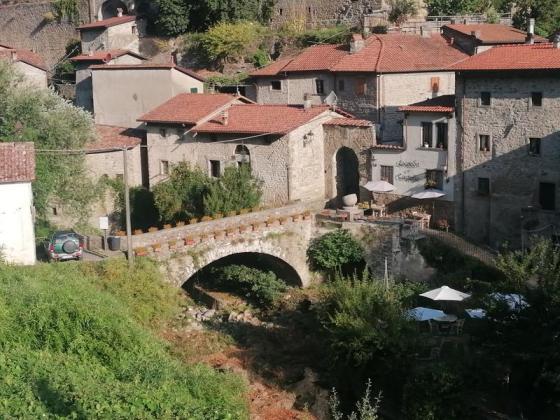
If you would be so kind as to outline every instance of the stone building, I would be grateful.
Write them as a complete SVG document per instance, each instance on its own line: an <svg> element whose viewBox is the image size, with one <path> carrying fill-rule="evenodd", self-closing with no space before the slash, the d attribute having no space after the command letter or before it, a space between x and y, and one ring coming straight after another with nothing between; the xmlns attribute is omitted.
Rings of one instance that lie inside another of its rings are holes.
<svg viewBox="0 0 560 420"><path fill-rule="evenodd" d="M9 263L31 265L36 263L34 223L34 214L32 184L35 178L35 151L33 142L19 143L0 143L0 259Z"/></svg>
<svg viewBox="0 0 560 420"><path fill-rule="evenodd" d="M467 53L471 55L477 54L498 45L509 44L523 44L528 42L539 43L547 42L546 38L534 35L534 21L533 26L526 32L507 25L486 23L478 24L451 24L442 26L442 35L451 43L457 46Z"/></svg>
<svg viewBox="0 0 560 420"><path fill-rule="evenodd" d="M95 123L100 124L133 128L138 127L140 123L137 120L140 116L177 95L184 92L197 93L203 92L205 79L193 71L171 64L149 64L114 64L92 65L93 102Z"/></svg>
<svg viewBox="0 0 560 420"><path fill-rule="evenodd" d="M82 52L85 53L99 51L106 51L120 49L129 50L135 52L139 52L139 45L140 31L143 30L142 21L131 15L123 15L119 12L118 16L78 26L77 29L80 33Z"/></svg>
<svg viewBox="0 0 560 420"><path fill-rule="evenodd" d="M400 141L402 137L402 116L398 107L439 96L453 94L455 87L455 74L447 67L467 57L465 53L452 46L441 35L425 36L394 34L390 35L373 35L364 40L360 35L354 35L349 45L317 45L308 48L295 57L282 59L251 74L256 86L256 102L265 104L276 103L302 104L306 96L311 97L315 104L326 102L337 105L360 118L367 119L377 124L379 141L384 142Z"/></svg>
<svg viewBox="0 0 560 420"><path fill-rule="evenodd" d="M558 233L559 222L560 196L558 188L560 180L560 81L558 74L560 67L560 43L535 45L499 46L472 57L453 67L458 72L456 93L458 138L459 146L457 153L458 179L455 194L458 227L471 239L498 247L506 241L513 247L523 246L522 240L529 232Z"/></svg>
<svg viewBox="0 0 560 420"><path fill-rule="evenodd" d="M71 59L76 64L76 89L75 104L93 113L94 112L93 101L93 89L91 73L91 66L105 64L105 65L140 64L145 60L145 58L133 52L126 50L113 50L105 51L90 51L89 53L76 56Z"/></svg>
<svg viewBox="0 0 560 420"><path fill-rule="evenodd" d="M0 60L5 60L13 64L14 68L24 76L24 81L33 86L40 88L47 88L47 68L44 59L39 55L29 50L14 48L7 45L0 44Z"/></svg>
<svg viewBox="0 0 560 420"><path fill-rule="evenodd" d="M255 104L245 98L223 94L181 94L139 118L146 123L150 185L164 181L174 163L185 161L206 171L210 176L219 177L226 166L248 164L254 175L263 181L264 201L272 206L299 200L329 200L348 193L359 193L359 180L360 159L366 159L368 150L374 142L374 132L369 122L346 117L344 112L335 110L326 105L312 106L308 100L304 106L272 105Z"/></svg>

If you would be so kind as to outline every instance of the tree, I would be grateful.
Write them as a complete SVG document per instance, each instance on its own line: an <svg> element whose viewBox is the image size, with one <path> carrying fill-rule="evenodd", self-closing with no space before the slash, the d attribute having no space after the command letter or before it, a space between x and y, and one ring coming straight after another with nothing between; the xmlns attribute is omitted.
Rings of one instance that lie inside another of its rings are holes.
<svg viewBox="0 0 560 420"><path fill-rule="evenodd" d="M67 150L82 149L87 142L93 139L95 135L93 122L90 114L74 106L51 91L29 87L9 64L0 61L0 141L33 141L38 152L36 158L36 179L33 185L35 207L40 217L46 217L49 202L54 199L62 203L67 211L78 220L83 218L89 214L91 202L100 192L96 184L86 176L84 155L55 152L45 152L41 150Z"/></svg>
<svg viewBox="0 0 560 420"><path fill-rule="evenodd" d="M351 234L346 230L338 229L340 230L333 231L313 240L307 252L308 257L314 269L330 271L337 270L348 264L357 264L363 260L364 252L363 248Z"/></svg>
<svg viewBox="0 0 560 420"><path fill-rule="evenodd" d="M158 0L157 2L159 9L155 18L156 32L162 35L169 36L176 36L185 33L189 29L191 7L189 2L182 0Z"/></svg>
<svg viewBox="0 0 560 420"><path fill-rule="evenodd" d="M529 18L536 18L535 32L539 35L544 36L550 36L560 29L558 22L560 21L560 3L556 0L520 0L515 3L515 13L513 17L513 23L515 27L525 30L527 29L527 23Z"/></svg>
<svg viewBox="0 0 560 420"><path fill-rule="evenodd" d="M204 210L205 214L212 215L218 213L226 214L233 211L238 211L242 209L249 209L259 206L262 196L262 182L252 176L250 167L246 165L239 167L226 167L223 176L219 178L210 184L204 196Z"/></svg>
<svg viewBox="0 0 560 420"><path fill-rule="evenodd" d="M390 4L391 8L389 15L389 21L399 26L406 22L409 18L417 13L417 5L415 0L391 0Z"/></svg>
<svg viewBox="0 0 560 420"><path fill-rule="evenodd" d="M492 8L501 12L509 11L511 8L512 1L508 0L426 0L425 3L427 7L429 15L450 16L477 13L483 13Z"/></svg>
<svg viewBox="0 0 560 420"><path fill-rule="evenodd" d="M264 37L264 33L265 29L259 24L247 21L233 23L221 22L210 28L202 37L202 45L205 50L206 54L211 61L226 62L232 60L238 60L243 59L252 52L256 52Z"/></svg>

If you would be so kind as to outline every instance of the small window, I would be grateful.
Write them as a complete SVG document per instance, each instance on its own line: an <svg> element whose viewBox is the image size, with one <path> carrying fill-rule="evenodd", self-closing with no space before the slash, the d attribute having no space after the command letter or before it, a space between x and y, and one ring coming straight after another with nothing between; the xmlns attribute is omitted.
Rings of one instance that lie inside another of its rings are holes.
<svg viewBox="0 0 560 420"><path fill-rule="evenodd" d="M160 132L160 136L164 138L166 138L168 134L167 131L167 129L163 128L162 128L158 131Z"/></svg>
<svg viewBox="0 0 560 420"><path fill-rule="evenodd" d="M479 135L479 150L485 152L491 151L490 150L491 144L489 135Z"/></svg>
<svg viewBox="0 0 560 420"><path fill-rule="evenodd" d="M356 95L361 96L363 96L367 94L367 83L365 78L358 78L356 81L355 91Z"/></svg>
<svg viewBox="0 0 560 420"><path fill-rule="evenodd" d="M422 146L427 148L431 148L433 147L432 143L433 137L432 126L433 126L432 122L423 122L421 123L422 129Z"/></svg>
<svg viewBox="0 0 560 420"><path fill-rule="evenodd" d="M169 175L169 161L165 160L161 160L160 163L160 174L163 175Z"/></svg>
<svg viewBox="0 0 560 420"><path fill-rule="evenodd" d="M211 160L209 161L210 171L210 176L216 178L220 177L221 175L221 162L218 160Z"/></svg>
<svg viewBox="0 0 560 420"><path fill-rule="evenodd" d="M283 14L283 9L281 8L279 8L279 15L282 16Z"/></svg>
<svg viewBox="0 0 560 420"><path fill-rule="evenodd" d="M135 25L134 24L131 28L132 34L135 35L137 34L137 26Z"/></svg>
<svg viewBox="0 0 560 420"><path fill-rule="evenodd" d="M381 165L381 177L380 177L382 181L385 181L390 183L393 184L393 166L385 166Z"/></svg>
<svg viewBox="0 0 560 420"><path fill-rule="evenodd" d="M556 186L554 183L542 182L539 186L539 203L542 209L551 211L555 210L556 206Z"/></svg>
<svg viewBox="0 0 560 420"><path fill-rule="evenodd" d="M540 107L542 106L542 102L543 96L542 92L532 92L531 97L531 103L533 107Z"/></svg>
<svg viewBox="0 0 560 420"><path fill-rule="evenodd" d="M539 138L530 138L529 141L529 155L534 156L539 156L541 152L541 139Z"/></svg>
<svg viewBox="0 0 560 420"><path fill-rule="evenodd" d="M340 91L344 91L345 89L345 83L344 79L339 79L338 82L338 90Z"/></svg>
<svg viewBox="0 0 560 420"><path fill-rule="evenodd" d="M491 104L491 93L489 92L481 92L480 97L480 105L483 106L490 106Z"/></svg>
<svg viewBox="0 0 560 420"><path fill-rule="evenodd" d="M316 93L320 95L324 94L325 91L324 86L324 81L320 79L316 79L315 81L316 85Z"/></svg>
<svg viewBox="0 0 560 420"><path fill-rule="evenodd" d="M281 91L282 89L282 82L279 80L274 80L270 82L270 86L271 90Z"/></svg>
<svg viewBox="0 0 560 420"><path fill-rule="evenodd" d="M490 182L489 178L478 178L478 194L486 196L490 194Z"/></svg>
<svg viewBox="0 0 560 420"><path fill-rule="evenodd" d="M58 214L58 209L56 207L52 207L52 214L53 216L57 216Z"/></svg>
<svg viewBox="0 0 560 420"><path fill-rule="evenodd" d="M194 93L194 94L198 93L198 88L196 87L192 87L194 88L190 88L190 93Z"/></svg>
<svg viewBox="0 0 560 420"><path fill-rule="evenodd" d="M447 150L448 146L448 125L445 123L440 122L436 124L437 132L437 140L436 147L440 149Z"/></svg>
<svg viewBox="0 0 560 420"><path fill-rule="evenodd" d="M441 190L443 190L443 179L444 179L442 170L427 170L426 173L426 188L433 188Z"/></svg>

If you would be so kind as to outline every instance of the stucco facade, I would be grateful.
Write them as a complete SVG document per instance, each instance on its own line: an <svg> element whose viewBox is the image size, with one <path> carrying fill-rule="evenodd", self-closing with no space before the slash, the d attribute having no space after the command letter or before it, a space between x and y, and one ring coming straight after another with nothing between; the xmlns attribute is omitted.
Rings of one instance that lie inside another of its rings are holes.
<svg viewBox="0 0 560 420"><path fill-rule="evenodd" d="M24 77L25 83L33 87L44 89L48 88L47 77L47 72L44 70L28 64L22 61L14 62L15 69L21 73Z"/></svg>
<svg viewBox="0 0 560 420"><path fill-rule="evenodd" d="M560 79L551 73L534 71L521 73L509 72L495 73L461 73L457 80L458 134L461 146L457 154L461 182L456 182L457 219L460 228L469 238L498 247L507 241L512 246L521 246L522 230L550 230L551 223L558 226L560 203L560 109ZM532 97L541 94L540 105ZM490 95L484 98L489 105L483 103L483 95Z"/></svg>
<svg viewBox="0 0 560 420"><path fill-rule="evenodd" d="M195 91L201 93L204 87L203 81L184 73L173 66L160 65L148 66L92 66L94 116L96 123L124 127L136 127L140 125L137 121L138 117L180 93Z"/></svg>

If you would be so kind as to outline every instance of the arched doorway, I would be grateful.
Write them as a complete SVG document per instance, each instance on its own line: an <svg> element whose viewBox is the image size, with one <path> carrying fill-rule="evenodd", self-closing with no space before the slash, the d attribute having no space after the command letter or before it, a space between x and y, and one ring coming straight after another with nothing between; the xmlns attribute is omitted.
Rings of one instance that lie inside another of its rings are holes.
<svg viewBox="0 0 560 420"><path fill-rule="evenodd" d="M112 17L116 17L118 12L117 9L122 9L124 15L128 14L129 10L127 6L123 1L119 0L108 0L103 2L98 12L98 19L101 20L107 19Z"/></svg>
<svg viewBox="0 0 560 420"><path fill-rule="evenodd" d="M251 163L249 149L244 145L238 145L235 150L235 158L238 165L238 167L244 167L244 166L250 169L250 161Z"/></svg>
<svg viewBox="0 0 560 420"><path fill-rule="evenodd" d="M359 162L358 157L352 148L342 147L336 152L334 165L336 169L335 175L336 197L338 205L340 205L342 197L349 194L357 194L359 198Z"/></svg>

